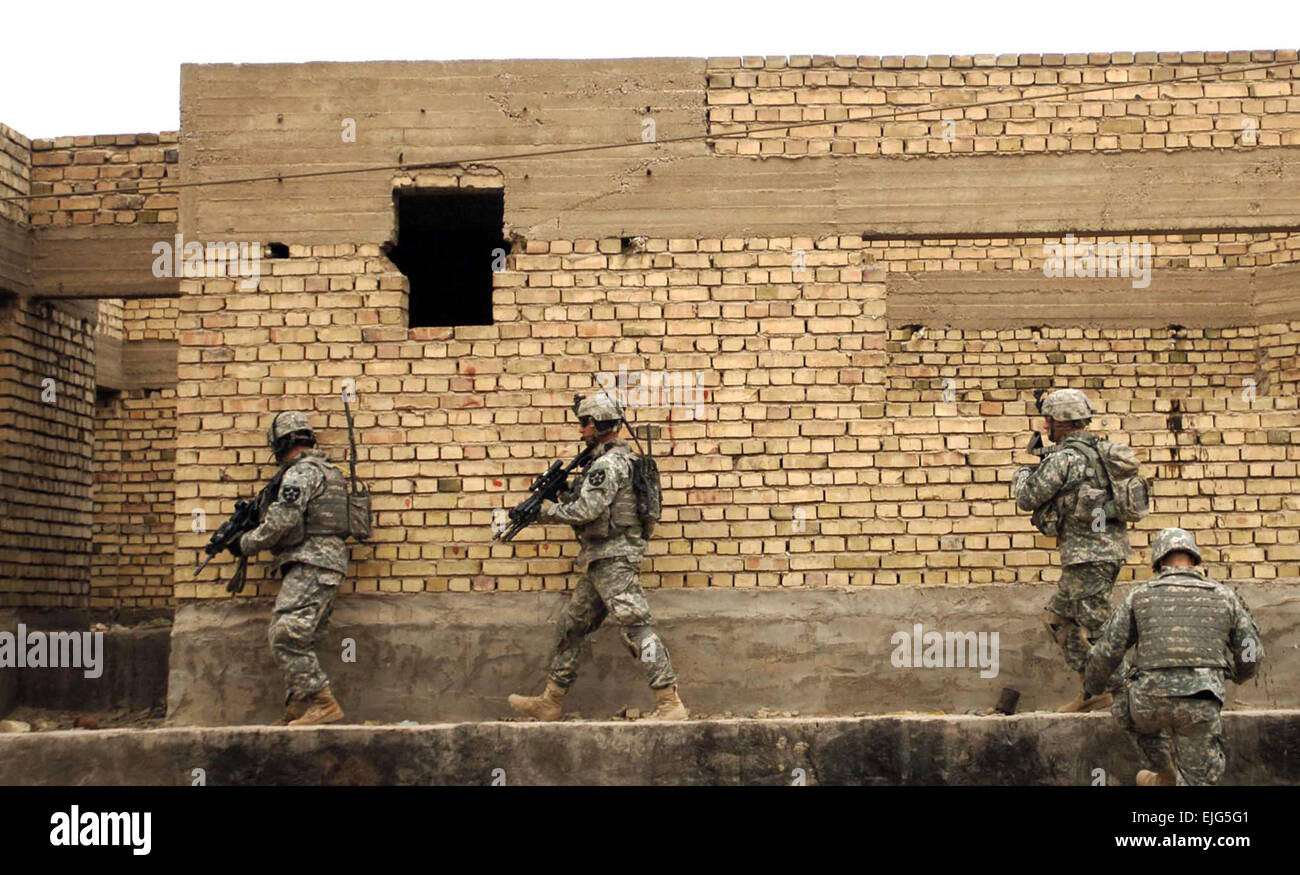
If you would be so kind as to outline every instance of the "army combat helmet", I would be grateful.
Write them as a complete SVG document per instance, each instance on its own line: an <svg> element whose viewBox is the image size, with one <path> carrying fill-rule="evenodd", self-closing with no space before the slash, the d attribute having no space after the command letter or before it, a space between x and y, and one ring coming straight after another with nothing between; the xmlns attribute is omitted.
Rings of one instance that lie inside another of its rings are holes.
<svg viewBox="0 0 1300 875"><path fill-rule="evenodd" d="M621 411L612 398L602 391L596 394L585 397L575 395L574 411L580 422L585 418L591 418L594 422L598 431L603 432L617 429L623 417Z"/></svg>
<svg viewBox="0 0 1300 875"><path fill-rule="evenodd" d="M1061 389L1052 392L1043 399L1041 411L1044 416L1057 421L1085 421L1091 419L1094 414L1087 397L1082 391L1075 389Z"/></svg>
<svg viewBox="0 0 1300 875"><path fill-rule="evenodd" d="M1185 552L1192 556L1196 564L1202 564L1202 557L1192 533L1180 528L1166 528L1157 533L1151 543L1151 562L1152 568L1158 570L1161 560L1169 554L1178 551Z"/></svg>
<svg viewBox="0 0 1300 875"><path fill-rule="evenodd" d="M268 443L278 460L284 456L292 446L298 445L315 446L316 438L307 414L297 411L281 411L274 416L268 430Z"/></svg>

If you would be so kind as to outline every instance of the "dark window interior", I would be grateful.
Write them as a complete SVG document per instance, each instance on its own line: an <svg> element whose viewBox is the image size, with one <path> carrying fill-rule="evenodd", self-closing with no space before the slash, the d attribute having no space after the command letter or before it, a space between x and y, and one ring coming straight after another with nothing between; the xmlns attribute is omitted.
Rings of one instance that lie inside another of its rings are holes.
<svg viewBox="0 0 1300 875"><path fill-rule="evenodd" d="M399 190L394 193L397 215L397 241L386 248L386 254L410 281L409 326L492 325L492 280L494 249L509 252L510 244L502 238L504 218L504 192L500 190L477 191L449 190Z"/></svg>

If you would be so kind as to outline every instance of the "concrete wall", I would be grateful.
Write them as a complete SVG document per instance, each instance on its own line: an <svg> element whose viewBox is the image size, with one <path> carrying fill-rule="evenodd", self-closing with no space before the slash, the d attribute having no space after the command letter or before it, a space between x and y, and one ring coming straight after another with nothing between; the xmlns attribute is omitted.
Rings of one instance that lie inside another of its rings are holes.
<svg viewBox="0 0 1300 875"><path fill-rule="evenodd" d="M764 162L718 154L705 141L641 145L644 119L652 118L657 141L708 134L706 62L702 59L633 59L615 61L403 62L182 66L182 160L188 182L420 162L457 161L498 167L505 176L506 228L531 239L862 234L877 236L1295 228L1300 222L1300 166L1295 149L1262 146L1232 151L1211 150L962 156L925 160L813 157ZM392 234L394 172L382 172L186 190L181 196L181 230L187 238L276 240L292 244L380 243ZM495 161L513 153L634 142L629 149ZM341 137L344 119L356 121L355 143Z"/></svg>
<svg viewBox="0 0 1300 875"><path fill-rule="evenodd" d="M1140 764L1136 748L1108 714L998 717L900 717L692 721L688 722L490 723L404 727L343 726L281 729L259 728L69 731L0 736L0 785L192 785L195 769L202 769L208 786L342 785L488 785L500 779L507 785L710 785L789 786L799 769L807 785L924 785L1089 786L1103 773L1107 785L1132 785ZM1300 722L1294 712L1229 712L1224 719L1227 766L1223 785L1292 785L1300 783L1300 761L1292 754L1300 742Z"/></svg>
<svg viewBox="0 0 1300 875"><path fill-rule="evenodd" d="M0 669L0 717L4 716L17 704L19 679L17 670ZM11 630L16 628L18 621L18 616L15 611L0 609L0 630Z"/></svg>
<svg viewBox="0 0 1300 875"><path fill-rule="evenodd" d="M160 624L127 626L114 624L104 631L99 677L86 677L84 666L0 668L0 717L9 709L20 706L89 712L122 709L141 711L160 707L165 701L168 672L169 627ZM0 611L0 631L15 634L20 623L29 631L85 631L97 617L110 618L77 611L28 610Z"/></svg>
<svg viewBox="0 0 1300 875"><path fill-rule="evenodd" d="M762 710L837 715L913 710L959 713L995 705L1002 686L1021 691L1020 711L1052 709L1068 700L1078 687L1040 623L1051 587L1019 585L966 587L873 587L855 591L657 591L650 596L658 627L672 653L685 703L699 713L748 715ZM567 598L559 593L494 593L475 596L440 594L341 597L336 604L332 628L319 652L350 721L469 721L512 716L504 697L511 693L541 690L553 640L552 627ZM270 601L186 604L177 613L172 633L168 695L168 720L175 724L228 725L271 722L283 708L283 681L265 645ZM1289 586L1259 584L1240 588L1261 628L1268 656L1259 679L1231 691L1233 705L1256 708L1300 707L1300 694L1288 680L1300 670L1300 592ZM625 650L614 627L597 632L565 707L589 719L608 718L627 706L647 712L653 702L641 667ZM893 634L911 633L918 622L926 632L998 632L998 676L982 678L978 669L895 667ZM344 638L354 641L355 662L341 662Z"/></svg>

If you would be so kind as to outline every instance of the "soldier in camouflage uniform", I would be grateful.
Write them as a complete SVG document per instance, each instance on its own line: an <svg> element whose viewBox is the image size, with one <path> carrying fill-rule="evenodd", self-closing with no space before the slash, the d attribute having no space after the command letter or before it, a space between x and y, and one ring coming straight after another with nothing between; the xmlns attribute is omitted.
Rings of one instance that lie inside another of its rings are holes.
<svg viewBox="0 0 1300 875"><path fill-rule="evenodd" d="M618 435L623 415L614 402L602 393L583 399L577 410L582 441L595 450L592 460L560 503L544 502L538 519L542 522L572 524L581 547L576 567L584 572L558 624L556 642L545 691L537 697L511 695L508 702L518 712L542 720L556 720L561 714L561 700L574 681L587 638L609 616L619 625L623 643L644 667L657 704L651 719L685 720L689 713L678 697L677 681L666 645L655 631L649 607L637 575L646 543L632 479L634 452Z"/></svg>
<svg viewBox="0 0 1300 875"><path fill-rule="evenodd" d="M1062 649L1067 665L1080 675L1081 688L1075 699L1057 710L1061 712L1085 712L1107 707L1113 702L1110 692L1090 697L1081 687L1090 642L1110 614L1110 596L1120 569L1130 552L1126 523L1118 519L1109 495L1108 481L1097 452L1098 434L1085 430L1094 413L1084 393L1070 388L1051 392L1042 402L1046 431L1055 445L1047 450L1040 465L1020 467L1013 477L1013 491L1019 509L1035 513L1035 525L1056 530L1063 569L1057 591L1049 602L1046 623L1050 634Z"/></svg>
<svg viewBox="0 0 1300 875"><path fill-rule="evenodd" d="M283 411L274 417L268 432L268 441L281 467L267 507L260 508L260 525L239 539L238 553L248 557L268 547L274 556L273 573L280 573L282 581L268 633L272 654L287 678L286 712L277 725L311 725L341 721L343 714L315 652L327 629L337 591L348 569L349 551L344 539L348 533L347 485L342 473L315 446L316 440L306 414Z"/></svg>
<svg viewBox="0 0 1300 875"><path fill-rule="evenodd" d="M1111 711L1135 740L1152 768L1137 773L1138 785L1216 785L1225 768L1220 717L1227 677L1239 683L1254 676L1263 657L1262 641L1245 604L1234 591L1208 577L1200 566L1202 558L1192 535L1181 528L1167 528L1156 534L1151 549L1154 578L1136 587L1109 618L1089 655L1084 688L1099 692L1131 647L1134 676L1117 698Z"/></svg>

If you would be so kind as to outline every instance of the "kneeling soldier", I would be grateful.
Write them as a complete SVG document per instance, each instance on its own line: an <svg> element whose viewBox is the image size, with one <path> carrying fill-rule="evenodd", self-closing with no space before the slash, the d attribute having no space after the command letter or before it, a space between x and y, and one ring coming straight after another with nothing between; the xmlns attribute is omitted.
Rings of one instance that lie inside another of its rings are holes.
<svg viewBox="0 0 1300 875"><path fill-rule="evenodd" d="M546 688L539 697L509 696L509 704L519 713L542 720L557 720L562 712L561 700L576 678L578 664L588 636L609 616L621 627L622 639L629 650L644 665L658 704L650 719L682 720L689 716L678 696L675 676L667 647L654 630L651 613L637 575L646 543L633 482L634 451L618 435L623 416L614 401L601 393L584 399L577 408L582 441L594 450L591 461L569 493L567 502L543 502L538 521L572 524L581 547L576 567L585 570L560 621Z"/></svg>
<svg viewBox="0 0 1300 875"><path fill-rule="evenodd" d="M1136 673L1126 691L1119 694L1111 711L1134 738L1152 769L1137 772L1137 783L1144 786L1217 784L1225 768L1220 712L1225 695L1225 678L1240 682L1254 677L1264 654L1258 630L1241 598L1230 588L1209 578L1200 566L1202 559L1192 534L1180 528L1168 528L1156 534L1151 549L1154 578L1135 587L1107 621L1088 656L1084 688L1094 695L1100 693L1130 647L1136 648L1131 661Z"/></svg>
<svg viewBox="0 0 1300 875"><path fill-rule="evenodd" d="M337 591L348 569L349 551L344 539L348 533L347 484L343 475L316 446L316 439L306 415L299 412L281 412L273 418L267 439L281 467L276 476L278 490L271 488L269 505L260 509L260 525L240 539L238 549L246 557L270 547L274 558L273 572L283 577L268 633L271 652L287 678L286 712L277 725L308 725L339 722L344 713L335 699L315 651L325 636Z"/></svg>

